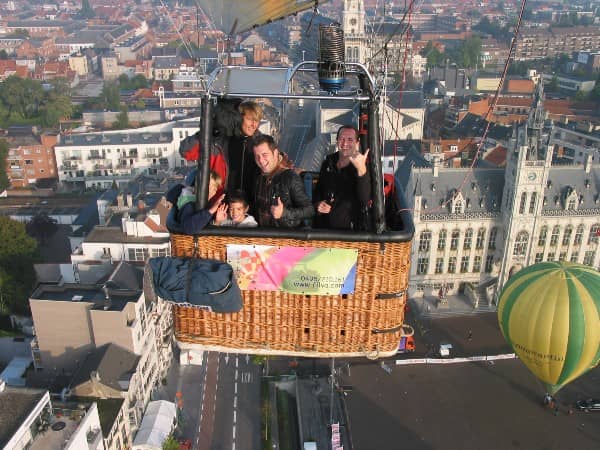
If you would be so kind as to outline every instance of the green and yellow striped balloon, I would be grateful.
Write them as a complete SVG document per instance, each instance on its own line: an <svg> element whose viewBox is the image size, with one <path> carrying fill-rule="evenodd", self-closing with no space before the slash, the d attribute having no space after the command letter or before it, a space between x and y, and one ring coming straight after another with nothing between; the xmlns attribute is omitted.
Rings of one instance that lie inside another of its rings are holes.
<svg viewBox="0 0 600 450"><path fill-rule="evenodd" d="M597 365L600 359L600 273L591 267L579 264L564 262L545 262L532 265L519 271L509 279L502 291L498 306L498 317L501 330L506 340L533 374L545 384L549 393L554 394L565 385Z"/></svg>

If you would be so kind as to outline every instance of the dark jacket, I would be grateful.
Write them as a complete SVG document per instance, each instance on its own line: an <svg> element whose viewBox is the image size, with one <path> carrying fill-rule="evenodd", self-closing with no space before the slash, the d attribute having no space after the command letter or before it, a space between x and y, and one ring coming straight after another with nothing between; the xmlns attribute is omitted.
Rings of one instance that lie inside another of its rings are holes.
<svg viewBox="0 0 600 450"><path fill-rule="evenodd" d="M234 135L229 138L226 148L226 155L229 170L226 187L226 192L233 192L236 190L243 190L249 199L253 197L255 181L260 172L255 160L252 145L252 141L253 137L240 136Z"/></svg>
<svg viewBox="0 0 600 450"><path fill-rule="evenodd" d="M279 167L271 175L261 174L258 179L254 198L254 202L257 213L257 219L260 226L283 227L296 227L302 224L303 219L310 219L314 214L314 209L308 197L305 192L303 183L299 175L292 170L284 167ZM283 216L277 220L272 217L269 209L277 197L281 198L284 208Z"/></svg>
<svg viewBox="0 0 600 450"><path fill-rule="evenodd" d="M198 233L209 224L213 216L206 208L195 212L195 206L194 202L186 203L180 210L177 206L177 201L184 186L180 184L170 189L166 195L166 199L173 205L168 214L166 222L166 226L169 232L173 233L193 235Z"/></svg>
<svg viewBox="0 0 600 450"><path fill-rule="evenodd" d="M364 176L359 177L356 168L351 164L341 169L336 168L340 153L336 152L327 156L321 167L319 178L313 201L316 206L321 201L330 201L333 194L332 209L329 214L318 214L315 221L315 226L319 227L341 229L359 229L363 228L364 215L371 202L371 182L369 168Z"/></svg>

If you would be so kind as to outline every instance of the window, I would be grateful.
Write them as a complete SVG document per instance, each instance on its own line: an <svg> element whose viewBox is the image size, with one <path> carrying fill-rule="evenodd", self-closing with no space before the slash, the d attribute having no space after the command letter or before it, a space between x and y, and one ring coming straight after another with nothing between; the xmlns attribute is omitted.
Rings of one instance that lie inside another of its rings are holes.
<svg viewBox="0 0 600 450"><path fill-rule="evenodd" d="M457 258L455 257L451 257L449 258L448 269L448 273L455 273L456 271Z"/></svg>
<svg viewBox="0 0 600 450"><path fill-rule="evenodd" d="M485 268L485 272L487 273L491 273L492 272L493 264L493 255L488 255L486 258Z"/></svg>
<svg viewBox="0 0 600 450"><path fill-rule="evenodd" d="M558 225L553 227L550 244L552 246L556 246L558 242L560 233L560 228Z"/></svg>
<svg viewBox="0 0 600 450"><path fill-rule="evenodd" d="M438 274L443 273L444 262L444 258L437 258L436 260L435 273Z"/></svg>
<svg viewBox="0 0 600 450"><path fill-rule="evenodd" d="M485 231L487 231L483 228L480 228L478 231L476 243L476 249L482 249L484 245L485 237Z"/></svg>
<svg viewBox="0 0 600 450"><path fill-rule="evenodd" d="M170 256L170 253L169 248L152 248L150 252L151 257L166 257Z"/></svg>
<svg viewBox="0 0 600 450"><path fill-rule="evenodd" d="M476 255L474 258L472 271L475 272L480 272L481 270L482 258L480 255Z"/></svg>
<svg viewBox="0 0 600 450"><path fill-rule="evenodd" d="M430 250L430 246L431 238L432 234L431 231L424 231L420 233L419 246L419 251L422 252L427 252Z"/></svg>
<svg viewBox="0 0 600 450"><path fill-rule="evenodd" d="M425 257L423 258L418 258L417 270L417 274L423 274L427 273L429 262L429 258Z"/></svg>
<svg viewBox="0 0 600 450"><path fill-rule="evenodd" d="M540 233L538 239L538 246L544 246L546 242L547 234L548 229L547 226L543 226L540 230Z"/></svg>
<svg viewBox="0 0 600 450"><path fill-rule="evenodd" d="M513 256L525 256L527 248L527 245L529 237L528 232L522 231L517 234L515 241L513 252Z"/></svg>
<svg viewBox="0 0 600 450"><path fill-rule="evenodd" d="M468 271L470 260L469 256L463 256L461 259L461 264L460 271L461 273L465 273L468 272Z"/></svg>
<svg viewBox="0 0 600 450"><path fill-rule="evenodd" d="M519 214L524 214L526 206L527 196L528 195L524 192L521 194L521 198L519 208Z"/></svg>
<svg viewBox="0 0 600 450"><path fill-rule="evenodd" d="M455 201L452 212L455 214L459 214L463 213L464 205L463 207L464 203L462 200L459 199Z"/></svg>
<svg viewBox="0 0 600 450"><path fill-rule="evenodd" d="M493 250L495 250L496 246L497 227L495 227L491 229L488 244L488 249Z"/></svg>
<svg viewBox="0 0 600 450"><path fill-rule="evenodd" d="M570 241L572 233L572 228L571 226L567 226L564 233L562 241L562 245L564 246L568 246L570 243Z"/></svg>
<svg viewBox="0 0 600 450"><path fill-rule="evenodd" d="M573 251L570 258L570 262L574 262L574 263L578 262L578 253L577 251Z"/></svg>
<svg viewBox="0 0 600 450"><path fill-rule="evenodd" d="M103 255L105 256L109 256L109 257L111 256L111 252L110 248L106 247L104 248L103 249Z"/></svg>
<svg viewBox="0 0 600 450"><path fill-rule="evenodd" d="M546 262L547 261L554 261L555 257L555 253L553 252L549 252L547 256Z"/></svg>
<svg viewBox="0 0 600 450"><path fill-rule="evenodd" d="M535 263L538 263L542 261L543 259L543 252L537 252L535 256Z"/></svg>
<svg viewBox="0 0 600 450"><path fill-rule="evenodd" d="M595 259L595 251L591 250L592 251L586 251L584 255L583 265L584 264L585 265L592 266Z"/></svg>
<svg viewBox="0 0 600 450"><path fill-rule="evenodd" d="M584 227L583 225L579 225L577 228L574 240L574 245L580 245L582 242L583 235L584 231Z"/></svg>
<svg viewBox="0 0 600 450"><path fill-rule="evenodd" d="M577 201L577 197L572 195L569 199L568 202L567 206L567 210L575 210L576 208Z"/></svg>
<svg viewBox="0 0 600 450"><path fill-rule="evenodd" d="M460 235L460 230L454 230L452 231L451 240L450 250L455 250L458 248L458 244Z"/></svg>
<svg viewBox="0 0 600 450"><path fill-rule="evenodd" d="M559 255L559 261L565 261L566 259L566 252L560 252Z"/></svg>
<svg viewBox="0 0 600 450"><path fill-rule="evenodd" d="M529 200L529 214L533 214L535 211L535 205L537 202L537 192L533 192L531 193L531 197Z"/></svg>
<svg viewBox="0 0 600 450"><path fill-rule="evenodd" d="M466 230L463 245L463 249L467 250L470 249L471 249L473 233L473 229L470 228Z"/></svg>
<svg viewBox="0 0 600 450"><path fill-rule="evenodd" d="M133 261L145 261L148 257L148 249L144 248L129 248L128 251L128 260Z"/></svg>
<svg viewBox="0 0 600 450"><path fill-rule="evenodd" d="M438 237L438 242L437 249L440 250L444 250L446 245L446 243L447 231L444 229L440 231Z"/></svg>
<svg viewBox="0 0 600 450"><path fill-rule="evenodd" d="M594 243L598 241L598 236L600 236L600 224L595 224L590 227L590 233L588 239L588 244Z"/></svg>

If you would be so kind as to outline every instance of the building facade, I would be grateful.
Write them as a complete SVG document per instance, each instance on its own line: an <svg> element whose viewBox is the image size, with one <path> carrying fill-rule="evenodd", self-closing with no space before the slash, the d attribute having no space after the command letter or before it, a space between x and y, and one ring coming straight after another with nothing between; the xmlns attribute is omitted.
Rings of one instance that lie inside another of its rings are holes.
<svg viewBox="0 0 600 450"><path fill-rule="evenodd" d="M198 131L198 120L173 122L119 132L111 132L61 135L60 142L55 148L59 182L74 187L86 187L109 188L115 183L120 186L141 173L154 174L159 170L167 171L187 165L178 152L180 140Z"/></svg>
<svg viewBox="0 0 600 450"><path fill-rule="evenodd" d="M531 264L543 261L570 261L598 267L600 263L598 252L598 241L600 234L600 166L592 164L591 157L584 164L564 165L552 165L554 147L549 144L549 135L552 131L545 127L545 114L541 106L541 90L540 86L527 122L514 128L507 155L506 168L484 168L464 169L443 168L437 160L431 167L416 168L411 171L406 192L415 192L413 210L415 229L412 252L410 295L414 297L437 296L442 288L449 294L465 294L475 307L495 304L499 292L511 273Z"/></svg>

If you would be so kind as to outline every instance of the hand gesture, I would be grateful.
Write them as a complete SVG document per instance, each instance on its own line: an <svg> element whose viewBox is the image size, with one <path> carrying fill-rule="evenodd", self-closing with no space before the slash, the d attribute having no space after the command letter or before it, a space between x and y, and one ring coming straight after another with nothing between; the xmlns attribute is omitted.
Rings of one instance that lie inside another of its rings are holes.
<svg viewBox="0 0 600 450"><path fill-rule="evenodd" d="M332 208L330 204L329 203L325 201L322 201L317 204L317 211L322 214L328 214L330 213Z"/></svg>
<svg viewBox="0 0 600 450"><path fill-rule="evenodd" d="M222 203L225 197L225 194L221 194L211 205L209 209L210 214L214 215L216 212L218 208Z"/></svg>
<svg viewBox="0 0 600 450"><path fill-rule="evenodd" d="M274 219L279 219L283 216L284 206L282 202L280 197L277 197L277 205L275 205L271 206L270 210L271 214Z"/></svg>
<svg viewBox="0 0 600 450"><path fill-rule="evenodd" d="M228 205L224 203L221 203L217 208L214 221L217 226L228 218Z"/></svg>
<svg viewBox="0 0 600 450"><path fill-rule="evenodd" d="M370 149L367 149L365 153L363 154L358 151L352 155L349 159L351 164L356 168L359 176L365 175L367 170L366 165L368 156Z"/></svg>

